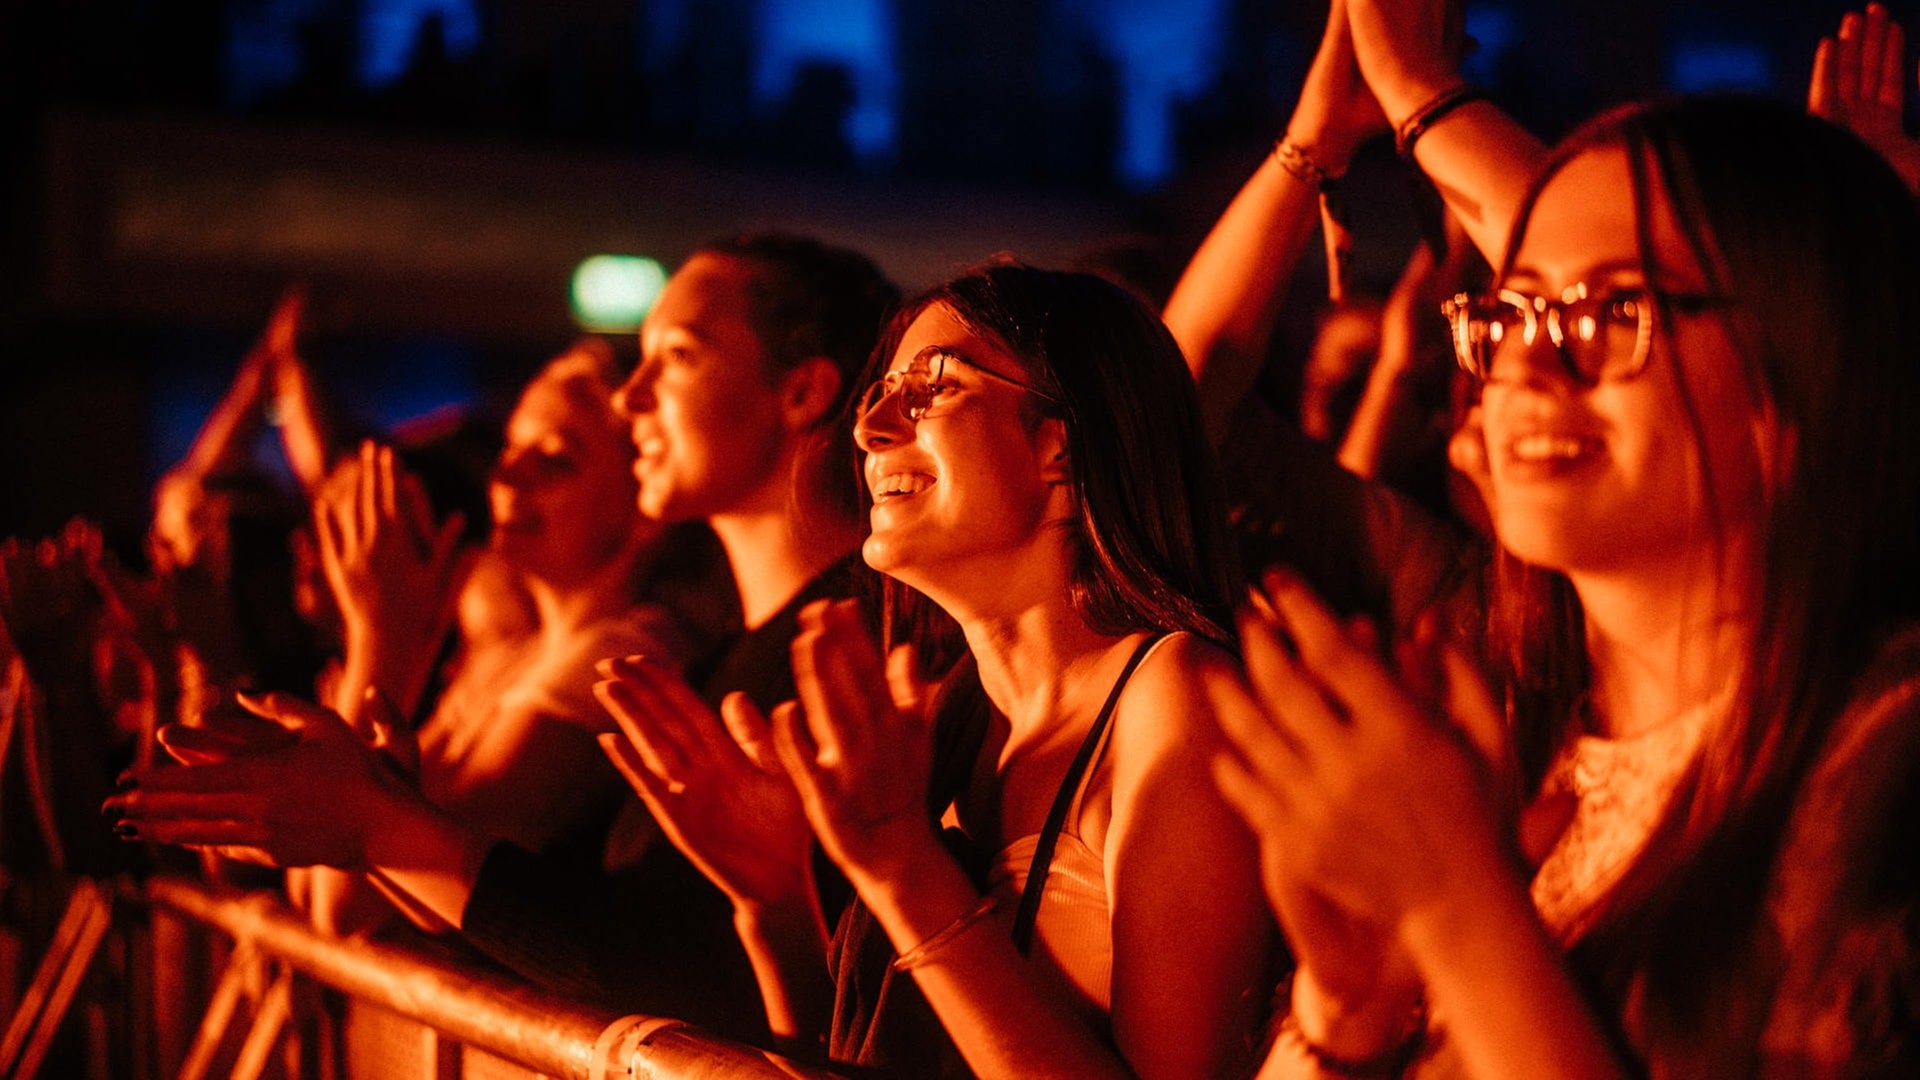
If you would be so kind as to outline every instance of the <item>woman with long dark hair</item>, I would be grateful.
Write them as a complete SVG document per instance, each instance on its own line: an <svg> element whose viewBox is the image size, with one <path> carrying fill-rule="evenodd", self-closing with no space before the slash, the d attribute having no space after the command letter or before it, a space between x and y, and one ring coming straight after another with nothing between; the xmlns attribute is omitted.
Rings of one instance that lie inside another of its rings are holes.
<svg viewBox="0 0 1920 1080"><path fill-rule="evenodd" d="M1920 446L1906 426L1920 409L1920 221L1896 174L1847 133L1783 108L1744 100L1700 100L1629 107L1596 119L1568 138L1513 203L1497 146L1511 121L1464 89L1416 14L1350 0L1358 59L1388 116L1448 197L1518 211L1493 290L1448 304L1461 364L1480 380L1490 503L1498 541L1488 686L1459 651L1409 648L1384 661L1370 632L1336 623L1294 578L1273 574L1245 631L1248 666L1273 723L1231 726L1240 752L1219 769L1224 787L1261 835L1266 877L1302 962L1267 1070L1276 1076L1365 1068L1476 1075L1817 1075L1908 1074L1916 1067L1913 794L1920 761L1920 641L1912 573L1920 499Z"/></svg>
<svg viewBox="0 0 1920 1080"><path fill-rule="evenodd" d="M705 759L744 754L790 787L756 786L755 818L783 817L801 838L786 876L763 864L725 884L758 969L774 1031L804 1043L828 1033L835 1060L918 1075L959 1066L927 1043L942 1026L970 1070L989 1076L1082 1075L1214 1076L1244 1065L1264 1001L1273 940L1247 836L1207 779L1220 738L1214 714L1251 709L1226 627L1237 586L1191 380L1168 332L1139 300L1100 279L1006 263L975 270L927 293L898 315L876 353L877 379L859 402L855 432L871 507L864 559L892 579L887 607L897 636L914 627L913 641L883 660L854 604L817 605L806 613L793 652L800 698L770 715L736 709L720 742L651 722L643 703L604 693L637 745L627 774L669 831L702 867L716 865L689 837L726 837L712 822L687 822L679 792L713 779ZM862 899L836 934L837 997L826 979L827 938L804 857L808 825ZM908 971L939 1023L917 1028L877 1002L910 994ZM876 984L855 970L877 943L892 963ZM918 668L944 670L959 645L965 654L935 689L922 684ZM941 821L966 842L943 843Z"/></svg>

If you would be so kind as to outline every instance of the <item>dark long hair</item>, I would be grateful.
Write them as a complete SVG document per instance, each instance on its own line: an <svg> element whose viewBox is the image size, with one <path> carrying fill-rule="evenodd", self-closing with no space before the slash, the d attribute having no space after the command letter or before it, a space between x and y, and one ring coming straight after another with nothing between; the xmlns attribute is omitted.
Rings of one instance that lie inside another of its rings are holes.
<svg viewBox="0 0 1920 1080"><path fill-rule="evenodd" d="M1777 479L1764 526L1756 638L1731 713L1708 739L1643 853L1603 903L1598 922L1573 951L1574 964L1609 1015L1622 1017L1633 999L1652 1069L1700 1075L1748 1071L1765 1016L1766 952L1757 948L1766 886L1798 784L1820 751L1882 634L1920 611L1912 584L1920 506L1920 444L1905 427L1920 413L1920 225L1912 198L1886 163L1846 132L1778 105L1745 99L1703 98L1631 106L1601 116L1569 136L1529 191L1508 247L1510 261L1542 188L1573 157L1599 147L1623 148L1630 164L1642 266L1655 281L1650 220L1664 199L1710 290L1732 301L1721 314L1755 400L1771 410L1785 433L1767 467ZM1518 746L1533 783L1568 736L1588 679L1579 602L1566 580L1500 556L1491 625L1492 657L1505 676ZM1698 443L1703 431L1682 390Z"/></svg>
<svg viewBox="0 0 1920 1080"><path fill-rule="evenodd" d="M1090 274L1041 269L1004 259L965 272L904 305L881 338L868 377L884 372L912 320L935 304L947 306L969 327L992 338L1025 363L1029 384L1054 402L1031 398L1027 407L1064 421L1070 485L1074 497L1072 602L1089 627L1115 636L1140 630L1189 631L1231 647L1232 608L1239 596L1238 563L1229 545L1215 465L1201 426L1197 395L1177 345L1153 311L1126 290ZM938 617L906 587L889 585L890 637L940 635Z"/></svg>

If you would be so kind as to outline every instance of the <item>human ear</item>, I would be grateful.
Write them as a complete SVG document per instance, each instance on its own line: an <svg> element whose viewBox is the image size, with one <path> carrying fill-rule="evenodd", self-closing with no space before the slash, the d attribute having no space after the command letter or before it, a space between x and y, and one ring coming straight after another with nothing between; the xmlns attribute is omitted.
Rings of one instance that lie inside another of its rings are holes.
<svg viewBox="0 0 1920 1080"><path fill-rule="evenodd" d="M826 356L814 356L804 360L785 375L780 383L782 416L788 431L800 431L814 427L829 416L835 407L843 382L838 366Z"/></svg>
<svg viewBox="0 0 1920 1080"><path fill-rule="evenodd" d="M1047 418L1042 420L1035 436L1036 455L1041 462L1042 478L1047 484L1063 484L1069 482L1071 466L1065 422L1055 418Z"/></svg>

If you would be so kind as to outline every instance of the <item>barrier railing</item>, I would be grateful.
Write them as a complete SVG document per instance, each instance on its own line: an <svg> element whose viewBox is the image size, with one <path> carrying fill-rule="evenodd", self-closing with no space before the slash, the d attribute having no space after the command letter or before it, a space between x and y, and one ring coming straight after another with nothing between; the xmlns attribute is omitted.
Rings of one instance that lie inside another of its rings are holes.
<svg viewBox="0 0 1920 1080"><path fill-rule="evenodd" d="M690 1080L718 1077L829 1077L760 1050L714 1038L678 1020L598 1011L499 974L402 944L319 935L271 894L220 894L190 880L155 878L139 884L123 883L112 897L113 904L149 905L218 931L234 942L229 961L178 1076L190 1080L206 1075L229 1034L248 986L253 985L252 1020L230 1072L234 1077L260 1076L287 1027L294 971L353 999L432 1028L442 1039L481 1050L540 1074L571 1080L614 1080L627 1077ZM34 986L46 985L30 1017L24 1007L8 1026L6 1053L0 1053L0 1075L26 1077L34 1073L33 1046L44 1044L71 996L71 987L92 961L105 918L103 889L82 882L71 921L77 924L44 958ZM257 985L264 970L271 981L262 994ZM445 1076L443 1065L422 1071Z"/></svg>

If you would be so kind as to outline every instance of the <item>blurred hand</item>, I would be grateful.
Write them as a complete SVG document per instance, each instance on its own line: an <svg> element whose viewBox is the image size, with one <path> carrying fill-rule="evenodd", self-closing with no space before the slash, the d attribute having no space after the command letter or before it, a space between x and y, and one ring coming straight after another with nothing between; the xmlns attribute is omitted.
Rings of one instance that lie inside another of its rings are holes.
<svg viewBox="0 0 1920 1080"><path fill-rule="evenodd" d="M638 794L674 845L736 903L769 904L812 890L811 851L812 835L797 792L775 755L768 721L742 692L727 696L718 714L671 672L640 656L603 660L595 693L621 730L599 736L604 751Z"/></svg>
<svg viewBox="0 0 1920 1080"><path fill-rule="evenodd" d="M1868 4L1864 13L1846 13L1835 36L1822 38L1816 48L1808 95L1808 112L1850 130L1887 159L1910 188L1920 194L1920 142L1908 136L1903 127L1905 87L1904 31L1881 4Z"/></svg>
<svg viewBox="0 0 1920 1080"><path fill-rule="evenodd" d="M458 513L438 524L419 480L397 463L392 448L363 442L357 462L342 466L316 499L315 522L323 569L336 598L352 649L377 641L379 649L398 650L414 659L414 666L428 663L452 617L457 573L457 546L463 522Z"/></svg>
<svg viewBox="0 0 1920 1080"><path fill-rule="evenodd" d="M169 724L159 731L160 744L183 766L133 770L122 779L123 791L102 806L124 838L209 848L231 857L283 866L364 867L368 834L392 818L397 805L422 798L385 752L359 737L337 713L284 694L236 698L247 714L271 724L267 727L227 715L204 727ZM395 743L390 718L369 717L378 741Z"/></svg>
<svg viewBox="0 0 1920 1080"><path fill-rule="evenodd" d="M1474 876L1492 866L1518 870L1515 811L1517 778L1500 711L1471 662L1458 650L1425 642L1401 648L1394 667L1381 656L1376 634L1363 621L1344 627L1300 582L1285 572L1271 571L1241 623L1247 670L1271 723L1229 717L1225 727L1238 753L1218 769L1224 791L1262 839L1263 872L1284 916L1289 894L1314 893L1335 904L1350 922L1393 930L1425 906L1473 899Z"/></svg>

